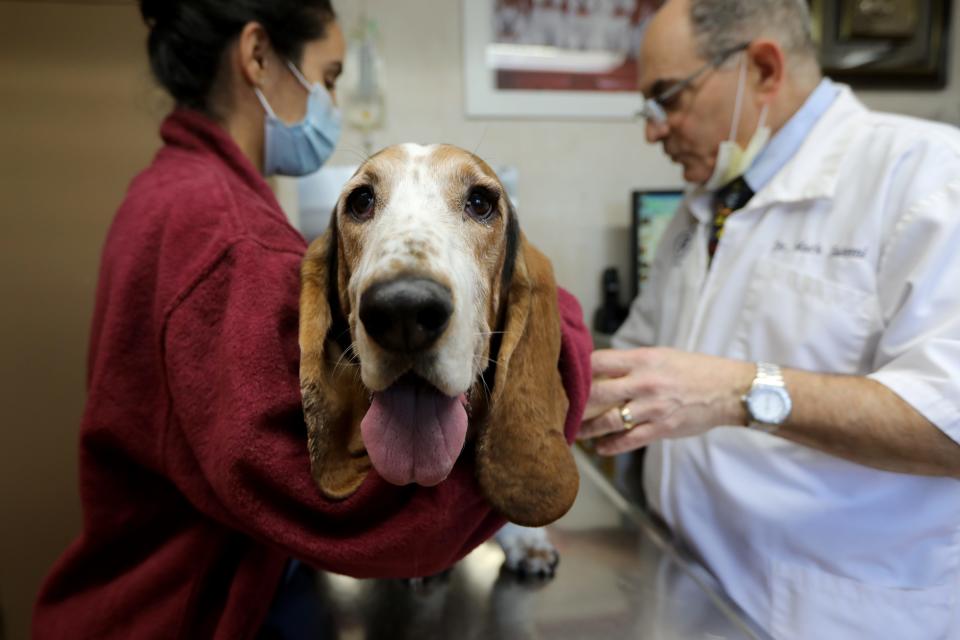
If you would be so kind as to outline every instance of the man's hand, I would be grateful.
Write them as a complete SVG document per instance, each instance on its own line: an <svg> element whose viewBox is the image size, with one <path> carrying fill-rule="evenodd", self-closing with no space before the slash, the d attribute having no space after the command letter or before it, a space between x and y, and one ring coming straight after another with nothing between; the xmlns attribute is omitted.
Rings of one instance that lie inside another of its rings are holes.
<svg viewBox="0 0 960 640"><path fill-rule="evenodd" d="M599 438L596 451L604 455L613 455L639 448L657 439L686 437L701 434L716 426L746 424L746 416L741 397L748 389L755 375L755 364L665 348L641 348L630 350L600 350L593 353L591 360L594 379L579 439ZM636 425L627 431L621 411L625 406Z"/></svg>

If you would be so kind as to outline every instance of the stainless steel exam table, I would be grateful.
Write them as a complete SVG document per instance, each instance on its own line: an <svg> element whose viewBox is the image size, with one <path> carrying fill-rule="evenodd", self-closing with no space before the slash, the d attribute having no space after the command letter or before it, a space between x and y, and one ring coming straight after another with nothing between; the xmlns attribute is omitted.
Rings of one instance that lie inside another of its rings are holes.
<svg viewBox="0 0 960 640"><path fill-rule="evenodd" d="M769 640L768 636L719 590L713 578L673 544L668 533L608 482L583 452L574 449L582 480L577 501L569 513L548 529L562 557L556 578L550 582L525 582L501 570L503 552L490 540L457 564L449 577L413 590L407 582L394 580L359 580L321 573L319 586L331 637L342 639L441 640L621 639L686 640L752 639Z"/></svg>

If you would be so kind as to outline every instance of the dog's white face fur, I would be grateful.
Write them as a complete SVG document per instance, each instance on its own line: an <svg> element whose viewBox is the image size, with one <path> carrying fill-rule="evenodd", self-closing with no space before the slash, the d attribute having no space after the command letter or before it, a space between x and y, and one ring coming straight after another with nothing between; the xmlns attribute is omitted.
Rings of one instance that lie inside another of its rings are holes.
<svg viewBox="0 0 960 640"><path fill-rule="evenodd" d="M435 486L450 474L472 432L474 439L475 473L485 495L498 511L519 525L540 525L555 520L568 509L577 494L577 471L563 432L568 403L560 373L561 332L556 286L548 259L525 240L500 182L485 162L468 152L448 145L424 146L409 144L387 148L365 162L343 190L329 230L311 244L303 263L300 319L301 381L312 473L324 494L337 500L354 494L372 467L387 483Z"/></svg>
<svg viewBox="0 0 960 640"><path fill-rule="evenodd" d="M504 260L507 217L511 214L502 184L487 164L461 149L444 145L424 146L409 144L389 148L370 159L346 185L336 214L348 278L343 309L349 310L347 318L364 385L373 392L383 391L408 372L414 373L447 396L456 397L467 392L488 365L490 336L501 294L499 275ZM360 315L362 297L375 285L401 278L428 279L449 290L453 309L445 330L429 348L404 352L386 349L371 336Z"/></svg>

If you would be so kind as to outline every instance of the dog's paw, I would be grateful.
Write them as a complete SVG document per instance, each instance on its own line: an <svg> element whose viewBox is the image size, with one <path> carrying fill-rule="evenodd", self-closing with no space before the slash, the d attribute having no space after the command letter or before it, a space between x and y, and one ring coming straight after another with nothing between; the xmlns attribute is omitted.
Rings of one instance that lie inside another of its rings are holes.
<svg viewBox="0 0 960 640"><path fill-rule="evenodd" d="M524 527L508 522L494 537L505 553L504 568L525 579L551 580L555 575L559 560L559 554L549 539L545 529Z"/></svg>

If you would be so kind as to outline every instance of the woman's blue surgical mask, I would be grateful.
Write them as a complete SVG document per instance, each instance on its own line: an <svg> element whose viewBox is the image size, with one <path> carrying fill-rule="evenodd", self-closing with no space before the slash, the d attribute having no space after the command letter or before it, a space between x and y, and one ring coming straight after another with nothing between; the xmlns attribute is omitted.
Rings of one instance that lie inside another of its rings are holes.
<svg viewBox="0 0 960 640"><path fill-rule="evenodd" d="M333 103L331 95L322 84L309 82L292 62L287 61L287 65L294 76L309 93L305 118L294 125L287 125L278 118L259 88L253 88L265 111L265 151L264 174L268 176L276 175L299 177L314 173L330 158L339 139L341 131L341 112Z"/></svg>

